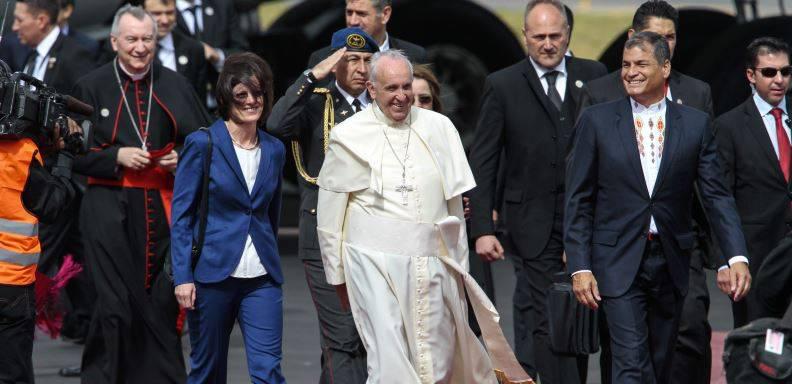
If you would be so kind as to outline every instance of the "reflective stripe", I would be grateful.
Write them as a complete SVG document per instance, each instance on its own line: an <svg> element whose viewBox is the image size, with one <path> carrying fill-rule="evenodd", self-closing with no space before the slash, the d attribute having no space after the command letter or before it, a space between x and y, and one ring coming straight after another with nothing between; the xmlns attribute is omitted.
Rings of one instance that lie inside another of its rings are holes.
<svg viewBox="0 0 792 384"><path fill-rule="evenodd" d="M28 266L39 263L38 262L40 254L38 253L25 254L9 251L4 249L0 249L0 262L4 262L11 263L23 266Z"/></svg>
<svg viewBox="0 0 792 384"><path fill-rule="evenodd" d="M17 221L13 221L0 218L0 232L9 233L24 236L38 236L38 223L26 223Z"/></svg>

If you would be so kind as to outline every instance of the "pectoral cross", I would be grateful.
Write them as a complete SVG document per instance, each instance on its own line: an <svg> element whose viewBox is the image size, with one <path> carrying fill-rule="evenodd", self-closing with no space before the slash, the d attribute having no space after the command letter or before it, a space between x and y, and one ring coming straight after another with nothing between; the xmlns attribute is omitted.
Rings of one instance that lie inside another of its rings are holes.
<svg viewBox="0 0 792 384"><path fill-rule="evenodd" d="M395 189L396 192L400 192L402 195L402 205L407 206L408 204L408 192L410 192L414 191L414 190L413 186L407 184L405 175L403 173L403 177L401 185L397 185Z"/></svg>

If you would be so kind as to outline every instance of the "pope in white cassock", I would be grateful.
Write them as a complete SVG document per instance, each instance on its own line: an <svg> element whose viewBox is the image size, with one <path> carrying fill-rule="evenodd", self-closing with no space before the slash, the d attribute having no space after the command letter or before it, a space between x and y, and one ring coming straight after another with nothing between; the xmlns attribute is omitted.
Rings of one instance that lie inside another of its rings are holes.
<svg viewBox="0 0 792 384"><path fill-rule="evenodd" d="M498 314L490 301L468 273L468 252L461 194L475 186L458 133L448 118L432 111L412 107L412 66L401 52L390 50L372 57L368 90L374 102L331 130L328 150L318 179L318 235L327 279L336 289L344 304L351 306L354 319L367 353L368 383L450 383L469 384L492 383L527 383L532 381L516 360L498 325ZM481 328L486 350L468 327L466 289Z"/></svg>

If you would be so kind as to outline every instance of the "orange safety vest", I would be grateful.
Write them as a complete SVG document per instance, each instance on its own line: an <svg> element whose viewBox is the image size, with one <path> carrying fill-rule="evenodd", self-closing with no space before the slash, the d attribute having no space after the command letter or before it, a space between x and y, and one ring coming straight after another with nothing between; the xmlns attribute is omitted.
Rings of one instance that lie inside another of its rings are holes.
<svg viewBox="0 0 792 384"><path fill-rule="evenodd" d="M34 158L43 164L37 145L31 139L26 138L18 140L0 140L0 198L0 284L17 285L27 285L35 282L35 275L41 250L38 234L38 218L26 209L22 201L22 194L28 178L30 166Z"/></svg>

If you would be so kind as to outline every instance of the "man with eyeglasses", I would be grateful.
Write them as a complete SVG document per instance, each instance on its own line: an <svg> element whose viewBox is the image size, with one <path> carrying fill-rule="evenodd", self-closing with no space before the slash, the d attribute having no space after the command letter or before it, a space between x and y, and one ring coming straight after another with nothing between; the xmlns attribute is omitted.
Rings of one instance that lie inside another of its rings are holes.
<svg viewBox="0 0 792 384"><path fill-rule="evenodd" d="M778 38L759 37L748 45L746 57L746 77L755 91L745 102L715 119L714 129L728 187L734 195L751 259L750 272L755 275L761 267L765 258L791 229L792 221L790 183L790 160L792 153L790 142L790 104L786 94L789 90L792 71L790 64L790 46ZM755 298L755 293L749 293L747 299L733 304L734 326L739 327L759 317L759 306Z"/></svg>

